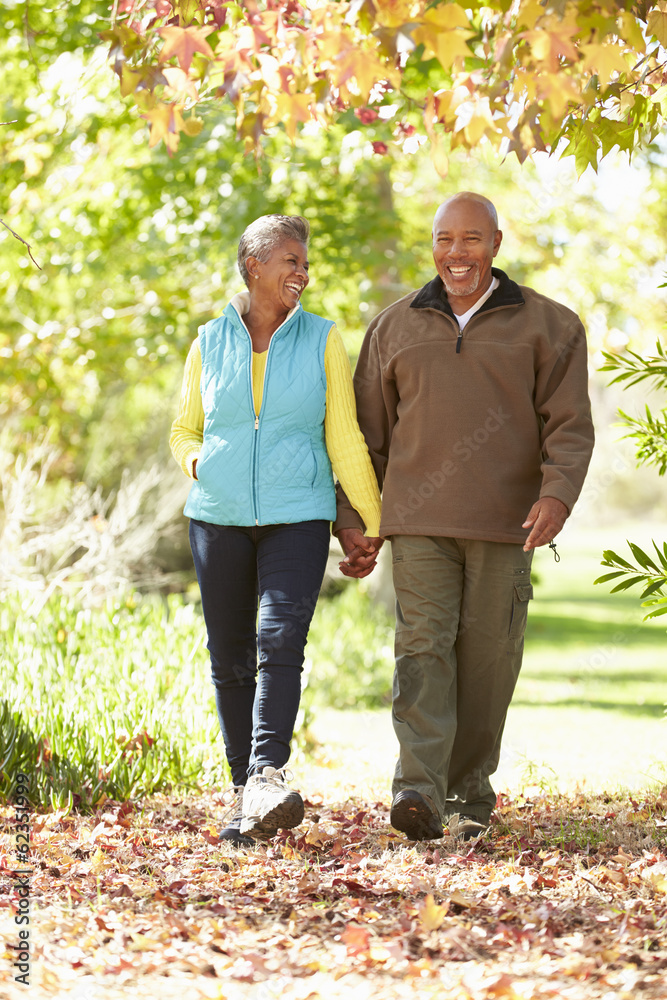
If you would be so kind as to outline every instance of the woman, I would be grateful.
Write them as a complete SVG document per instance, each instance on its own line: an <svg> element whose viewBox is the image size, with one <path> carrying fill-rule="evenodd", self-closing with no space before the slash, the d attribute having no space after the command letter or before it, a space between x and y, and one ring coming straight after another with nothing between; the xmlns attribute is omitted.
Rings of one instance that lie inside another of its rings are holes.
<svg viewBox="0 0 667 1000"><path fill-rule="evenodd" d="M238 248L238 266L248 290L235 295L220 317L201 327L187 358L178 416L172 427L170 446L183 471L194 480L184 509L190 520L190 541L201 593L218 715L234 786L234 814L219 836L238 844L252 844L252 838L272 836L278 828L290 828L301 823L305 811L300 795L288 787L284 771L300 700L300 679L307 635L324 574L329 548L330 521L336 516L332 468L373 538L379 532L380 502L376 478L358 425L349 364L340 335L331 321L304 311L299 300L308 283L308 221L298 216L265 215L245 230Z"/></svg>

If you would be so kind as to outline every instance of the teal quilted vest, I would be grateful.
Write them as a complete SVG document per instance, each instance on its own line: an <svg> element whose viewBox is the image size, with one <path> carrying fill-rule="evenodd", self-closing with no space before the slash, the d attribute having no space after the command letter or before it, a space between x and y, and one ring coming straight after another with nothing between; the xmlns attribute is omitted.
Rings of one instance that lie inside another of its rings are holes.
<svg viewBox="0 0 667 1000"><path fill-rule="evenodd" d="M255 416L252 389L252 345L250 336L235 307L230 302L220 316L199 330L202 361L201 392L205 418L202 449L197 465L197 480L193 482L184 511L191 518L221 525L263 525L319 519L334 520L336 511L333 476L325 445L324 422L326 405L325 349L332 322L302 309L299 305L271 338L266 363L262 402L259 417Z"/></svg>

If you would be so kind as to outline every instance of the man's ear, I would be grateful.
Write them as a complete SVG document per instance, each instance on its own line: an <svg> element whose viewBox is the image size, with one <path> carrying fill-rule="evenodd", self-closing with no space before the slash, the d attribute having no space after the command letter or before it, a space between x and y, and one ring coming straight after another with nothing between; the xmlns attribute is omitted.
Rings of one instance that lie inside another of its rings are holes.
<svg viewBox="0 0 667 1000"><path fill-rule="evenodd" d="M494 237L493 250L493 254L495 258L500 248L502 242L503 234L501 230L496 230Z"/></svg>

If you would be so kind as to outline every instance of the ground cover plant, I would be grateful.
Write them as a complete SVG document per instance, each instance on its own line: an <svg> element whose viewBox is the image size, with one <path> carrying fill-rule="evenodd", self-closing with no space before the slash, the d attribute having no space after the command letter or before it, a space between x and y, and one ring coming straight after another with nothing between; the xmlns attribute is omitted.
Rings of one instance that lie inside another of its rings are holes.
<svg viewBox="0 0 667 1000"><path fill-rule="evenodd" d="M23 766L32 773L31 801L39 808L72 808L87 811L107 797L123 800L176 786L223 787L228 779L210 681L204 627L199 604L182 595L144 595L126 591L88 608L79 599L55 592L45 603L31 595L6 594L0 608L0 661L4 664L3 693L0 702L0 798L11 793L12 776ZM391 627L386 613L372 606L370 599L350 592L323 604L310 643L305 676L315 686L318 662L322 662L324 682L319 698L331 696L334 704L378 704L387 699ZM299 725L302 741L307 742L312 692L306 690ZM340 666L333 665L340 653Z"/></svg>
<svg viewBox="0 0 667 1000"><path fill-rule="evenodd" d="M88 817L58 810L32 818L32 966L30 997L132 997L243 998L419 997L458 1000L507 1000L664 998L667 975L667 788L635 798L604 795L500 797L490 835L461 846L451 839L414 845L389 827L386 803L349 799L337 806L310 797L303 826L249 850L234 850L219 843L215 834L222 803L217 795L180 798L156 796L142 802L109 801ZM5 875L18 863L12 848L12 813L5 809L1 863ZM0 914L5 941L12 941L12 914L17 902L5 878ZM5 965L0 973L4 997L23 997Z"/></svg>

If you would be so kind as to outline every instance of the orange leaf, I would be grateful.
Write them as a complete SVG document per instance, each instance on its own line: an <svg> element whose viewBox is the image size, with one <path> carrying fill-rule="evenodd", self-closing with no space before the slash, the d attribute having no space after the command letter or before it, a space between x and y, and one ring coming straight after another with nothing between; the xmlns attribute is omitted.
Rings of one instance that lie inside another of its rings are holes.
<svg viewBox="0 0 667 1000"><path fill-rule="evenodd" d="M368 952L370 935L366 929L357 925L348 924L341 936L341 941L346 945L348 955L357 955Z"/></svg>
<svg viewBox="0 0 667 1000"><path fill-rule="evenodd" d="M205 37L214 30L214 26L180 28L176 26L168 26L160 29L159 34L166 40L160 53L160 61L163 62L175 56L177 57L182 70L187 73L191 65L194 54L199 52L211 60L215 57L213 52Z"/></svg>

